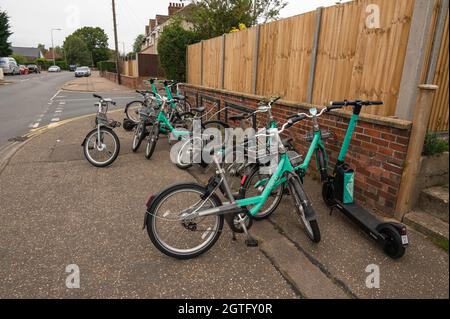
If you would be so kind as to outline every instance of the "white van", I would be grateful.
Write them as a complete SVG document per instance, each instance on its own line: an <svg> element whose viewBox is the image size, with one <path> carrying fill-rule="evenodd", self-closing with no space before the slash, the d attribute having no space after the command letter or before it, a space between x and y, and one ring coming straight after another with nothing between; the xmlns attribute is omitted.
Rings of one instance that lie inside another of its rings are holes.
<svg viewBox="0 0 450 319"><path fill-rule="evenodd" d="M20 69L15 59L10 57L1 57L0 60L0 68L4 69L3 70L3 73L6 74L16 75L16 74L20 75Z"/></svg>

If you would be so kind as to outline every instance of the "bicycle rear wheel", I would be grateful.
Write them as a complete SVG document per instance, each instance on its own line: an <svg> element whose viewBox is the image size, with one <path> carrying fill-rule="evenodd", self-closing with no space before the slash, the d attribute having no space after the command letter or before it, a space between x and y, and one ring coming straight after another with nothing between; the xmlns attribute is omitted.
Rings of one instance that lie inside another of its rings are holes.
<svg viewBox="0 0 450 319"><path fill-rule="evenodd" d="M260 173L260 165L253 165L250 170L241 189L241 197L243 198L247 197L260 196L264 190L267 183L271 176L269 175ZM253 218L257 220L262 220L267 218L276 210L280 203L283 197L284 186L281 185L274 190L273 190L260 210Z"/></svg>
<svg viewBox="0 0 450 319"><path fill-rule="evenodd" d="M180 259L188 259L196 257L204 253L212 247L218 239L222 231L224 218L223 215L215 215L193 218L185 218L188 214L193 212L197 209L203 209L221 206L220 200L213 194L206 201L202 199L206 192L205 188L197 184L189 183L184 184L178 184L168 188L156 197L147 211L146 222L147 231L150 239L157 249L168 256Z"/></svg>
<svg viewBox="0 0 450 319"><path fill-rule="evenodd" d="M140 111L145 107L143 102L141 101L133 101L129 103L128 103L125 108L125 113L127 118L137 124L138 123L140 122Z"/></svg>

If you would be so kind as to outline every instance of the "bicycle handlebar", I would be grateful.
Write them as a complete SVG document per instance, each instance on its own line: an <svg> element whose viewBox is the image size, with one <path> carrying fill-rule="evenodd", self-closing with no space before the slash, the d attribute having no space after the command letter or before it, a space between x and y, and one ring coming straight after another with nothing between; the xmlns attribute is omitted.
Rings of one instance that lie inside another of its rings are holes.
<svg viewBox="0 0 450 319"><path fill-rule="evenodd" d="M360 100L345 100L343 101L334 101L330 102L330 104L329 108L338 108L346 106L362 106L379 105L383 105L383 102L381 101Z"/></svg>

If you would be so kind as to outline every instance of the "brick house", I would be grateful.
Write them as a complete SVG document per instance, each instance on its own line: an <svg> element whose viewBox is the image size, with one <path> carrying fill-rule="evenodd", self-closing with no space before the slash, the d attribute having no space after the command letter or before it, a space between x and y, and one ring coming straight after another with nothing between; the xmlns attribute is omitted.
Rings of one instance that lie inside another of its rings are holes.
<svg viewBox="0 0 450 319"><path fill-rule="evenodd" d="M168 15L156 15L154 19L149 19L149 24L145 26L145 39L142 44L141 54L158 54L157 46L158 44L158 39L161 33L166 25L170 24L170 18L175 15L181 15L186 14L188 9L192 4L186 6L182 3L170 3L168 9ZM183 22L185 28L189 28L188 22Z"/></svg>

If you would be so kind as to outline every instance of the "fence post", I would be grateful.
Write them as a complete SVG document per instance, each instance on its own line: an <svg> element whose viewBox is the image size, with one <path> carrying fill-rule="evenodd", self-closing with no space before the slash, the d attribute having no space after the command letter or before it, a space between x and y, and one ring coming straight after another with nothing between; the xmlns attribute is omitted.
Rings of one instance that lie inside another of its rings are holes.
<svg viewBox="0 0 450 319"><path fill-rule="evenodd" d="M203 63L204 59L203 54L204 56L203 50L204 46L203 43L203 39L201 42L201 46L200 63L200 86L203 86L203 70L204 68Z"/></svg>
<svg viewBox="0 0 450 319"><path fill-rule="evenodd" d="M425 0L416 0L413 13L407 47L399 93L395 115L399 118L408 120L412 120L417 94L417 87L420 81L421 72L423 68L429 32L433 14L433 9L435 1Z"/></svg>
<svg viewBox="0 0 450 319"><path fill-rule="evenodd" d="M226 38L226 34L223 34L222 37L221 56L221 66L220 70L221 70L220 88L223 89L224 89L225 71L225 52Z"/></svg>
<svg viewBox="0 0 450 319"><path fill-rule="evenodd" d="M436 85L424 84L420 85L416 104L414 110L414 115L412 125L412 129L409 142L406 160L405 161L395 212L395 216L398 220L402 220L403 216L411 210L411 196L413 195L416 182L420 167L420 160L423 148L425 136L430 115L434 94L438 88Z"/></svg>
<svg viewBox="0 0 450 319"><path fill-rule="evenodd" d="M189 50L189 46L186 47L185 56L185 82L188 83L189 83L189 65L188 60L189 62L189 56L188 52Z"/></svg>
<svg viewBox="0 0 450 319"><path fill-rule="evenodd" d="M428 71L426 81L427 84L432 83L434 79L436 67L439 56L441 45L443 39L443 35L445 24L446 17L449 7L449 0L442 0L442 1L438 18L436 30L434 35L433 42L431 57L430 65Z"/></svg>
<svg viewBox="0 0 450 319"><path fill-rule="evenodd" d="M252 76L252 93L256 95L257 87L257 80L258 66L259 52L260 32L260 24L256 26L255 44L253 57Z"/></svg>
<svg viewBox="0 0 450 319"><path fill-rule="evenodd" d="M314 86L315 74L317 58L317 51L320 34L321 21L322 15L323 7L316 8L315 26L311 56L311 60L309 74L307 89L307 103L312 103L312 99Z"/></svg>

